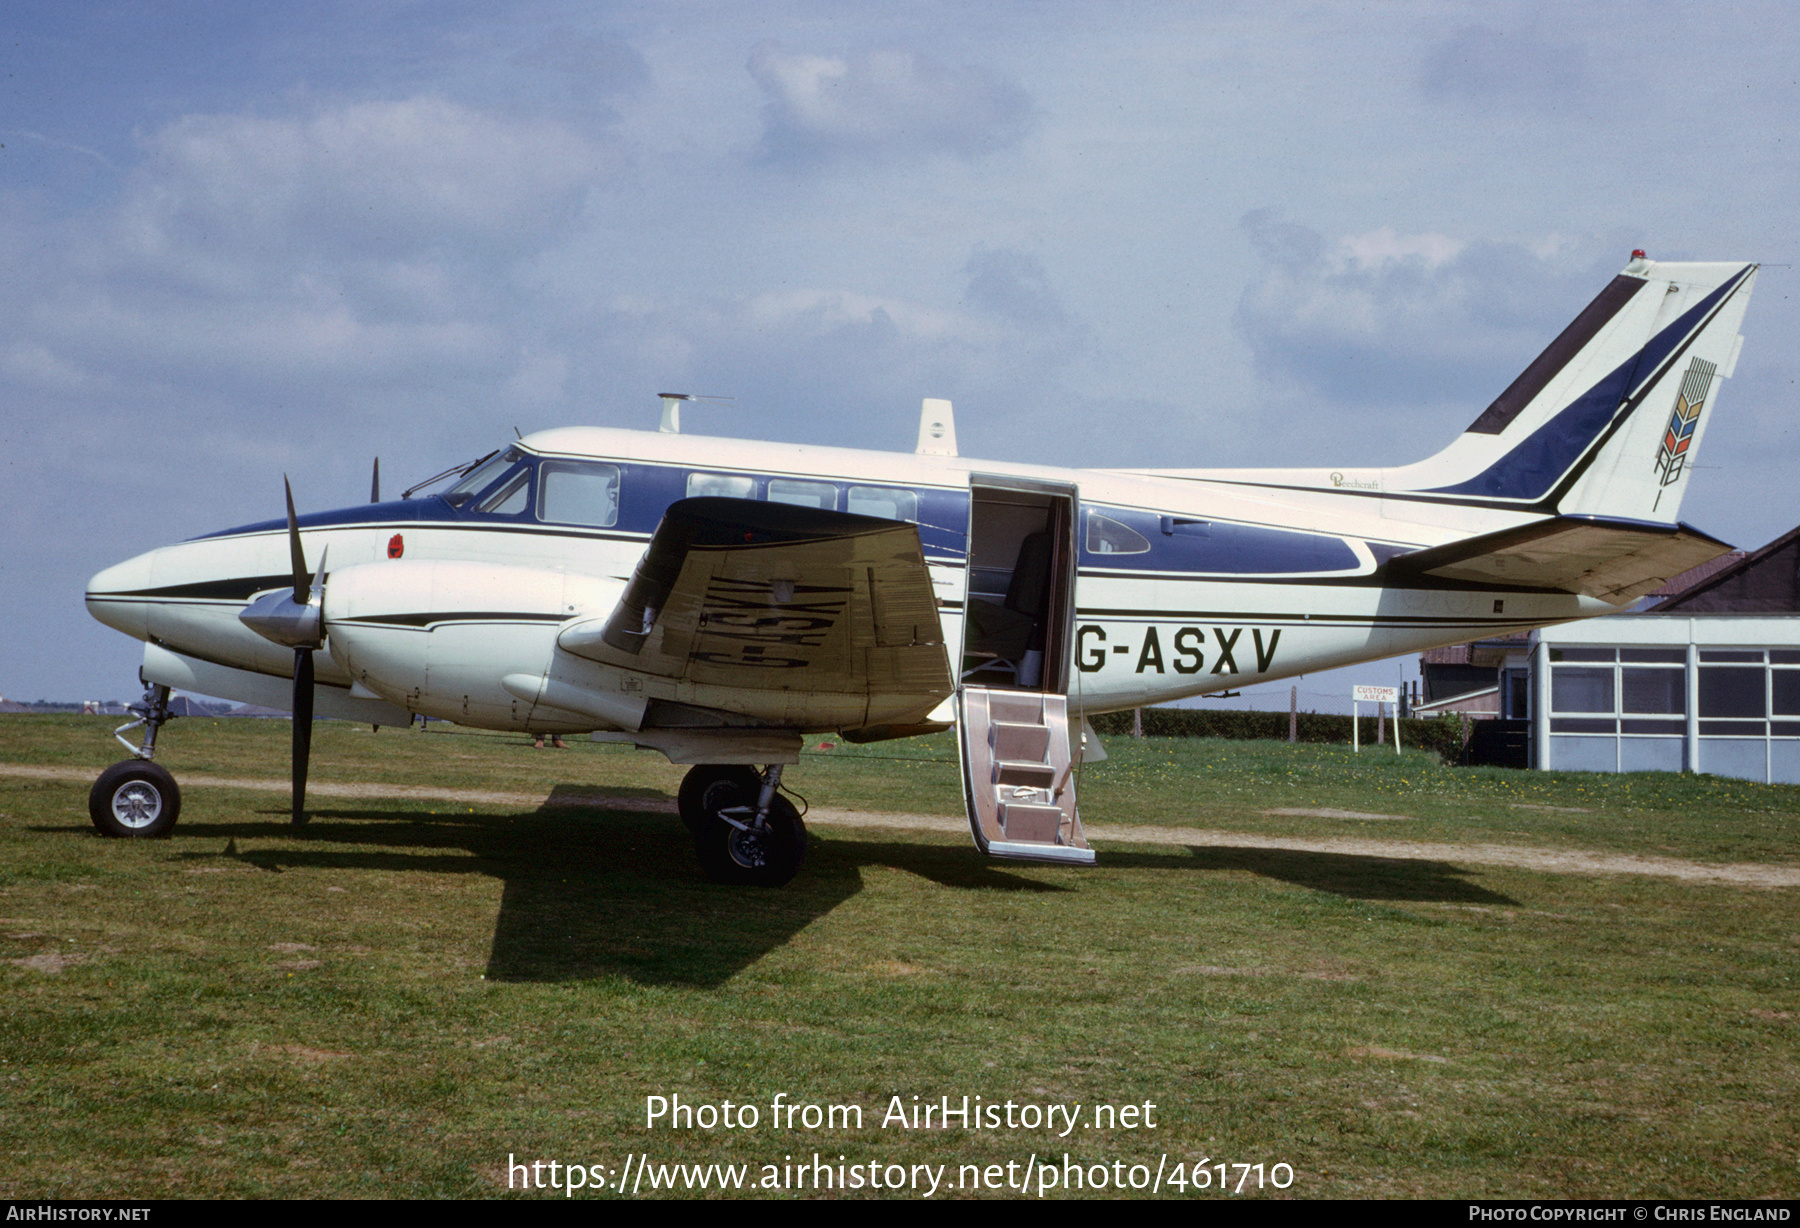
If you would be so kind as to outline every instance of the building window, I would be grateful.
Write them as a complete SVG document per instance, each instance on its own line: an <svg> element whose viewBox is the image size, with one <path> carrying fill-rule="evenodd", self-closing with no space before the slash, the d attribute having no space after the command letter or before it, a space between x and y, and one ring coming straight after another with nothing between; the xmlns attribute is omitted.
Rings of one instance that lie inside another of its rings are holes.
<svg viewBox="0 0 1800 1228"><path fill-rule="evenodd" d="M1686 649L1551 648L1551 763L1558 768L1601 771L1680 770L1685 765Z"/></svg>
<svg viewBox="0 0 1800 1228"><path fill-rule="evenodd" d="M1554 669L1552 676L1552 712L1616 714L1613 668L1577 667L1565 666Z"/></svg>
<svg viewBox="0 0 1800 1228"><path fill-rule="evenodd" d="M1693 682L1698 706L1690 710L1686 647L1602 648L1548 648L1550 676L1549 767L1572 770L1689 770L1771 782L1800 783L1800 649L1697 648L1698 667ZM1687 736L1690 715L1697 726L1698 740L1689 743Z"/></svg>

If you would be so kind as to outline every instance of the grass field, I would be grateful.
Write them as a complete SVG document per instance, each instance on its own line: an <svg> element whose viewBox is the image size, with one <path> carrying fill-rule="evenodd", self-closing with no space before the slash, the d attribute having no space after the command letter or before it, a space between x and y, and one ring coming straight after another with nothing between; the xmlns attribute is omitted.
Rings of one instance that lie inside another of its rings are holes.
<svg viewBox="0 0 1800 1228"><path fill-rule="evenodd" d="M584 743L535 753L522 738L319 724L314 746L314 823L300 834L286 826L286 769L286 722L181 720L164 733L159 760L185 784L183 821L169 841L101 841L86 819L88 781L119 754L105 719L0 716L0 1132L3 1197L506 1196L510 1158L579 1163L605 1181L642 1164L746 1164L749 1186L785 1164L945 1166L935 1197L1017 1194L968 1188L967 1165L1017 1180L1044 1163L1105 1164L1108 1184L1164 1169L1163 1195L1219 1198L1217 1165L1263 1164L1264 1195L1352 1197L1793 1197L1800 1188L1800 887L1756 879L1756 866L1800 882L1800 790L1697 777L1522 773L1448 768L1425 756L1279 744L1116 739L1079 782L1101 863L1092 870L983 863L964 833L814 822L808 865L786 890L729 890L704 882L669 803L682 773L653 755ZM788 781L819 810L958 814L953 746L940 738L808 753ZM1077 1128L911 1129L882 1121L888 1108L968 1097L990 1105L1081 1105ZM755 1128L646 1127L648 1097L758 1107ZM785 1101L862 1108L863 1124L777 1127L769 1106ZM1149 1104L1154 1124L1093 1121L1093 1106ZM1206 1163L1208 1189L1169 1188L1168 1172ZM1587 872L1641 854L1669 872ZM1494 848L1542 854L1544 869L1505 864ZM1270 1189L1276 1163L1292 1166L1291 1187Z"/></svg>

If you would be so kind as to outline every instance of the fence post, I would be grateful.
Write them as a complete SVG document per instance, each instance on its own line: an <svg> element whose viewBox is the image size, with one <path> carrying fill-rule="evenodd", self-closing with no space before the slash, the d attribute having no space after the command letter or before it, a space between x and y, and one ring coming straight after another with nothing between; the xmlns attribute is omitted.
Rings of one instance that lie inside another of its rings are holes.
<svg viewBox="0 0 1800 1228"><path fill-rule="evenodd" d="M1294 745L1297 741L1297 685L1290 687L1290 715L1288 733L1288 742Z"/></svg>

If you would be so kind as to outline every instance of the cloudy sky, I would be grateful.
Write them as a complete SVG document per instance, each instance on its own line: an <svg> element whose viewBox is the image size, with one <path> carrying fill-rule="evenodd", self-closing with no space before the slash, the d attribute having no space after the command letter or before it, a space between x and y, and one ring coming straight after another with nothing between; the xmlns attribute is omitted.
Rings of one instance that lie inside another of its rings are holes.
<svg viewBox="0 0 1800 1228"><path fill-rule="evenodd" d="M910 450L922 395L953 399L964 454L1058 464L1339 465L1412 461L1445 445L1641 246L1655 257L1764 261L1740 365L1720 404L1683 517L1738 544L1757 545L1799 522L1795 270L1800 39L1791 7L1768 4L769 3L52 3L12 0L0 12L0 475L0 695L68 699L135 695L138 645L88 619L80 597L93 571L157 544L278 513L284 472L305 508L361 501L377 453L390 491L535 428L574 423L653 427L662 388L736 398L686 418L708 433Z"/></svg>

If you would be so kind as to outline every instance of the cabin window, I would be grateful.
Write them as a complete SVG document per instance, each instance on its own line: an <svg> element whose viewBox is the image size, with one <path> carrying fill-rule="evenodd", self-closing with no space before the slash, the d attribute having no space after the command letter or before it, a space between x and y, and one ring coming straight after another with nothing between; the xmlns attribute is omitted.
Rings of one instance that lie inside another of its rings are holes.
<svg viewBox="0 0 1800 1228"><path fill-rule="evenodd" d="M1193 574L1244 575L1276 575L1330 572L1353 573L1364 566L1357 553L1343 538L1309 531L1154 514L1146 511L1108 508L1108 514L1089 509L1083 545L1085 556L1098 562L1115 556L1132 556L1130 567Z"/></svg>
<svg viewBox="0 0 1800 1228"><path fill-rule="evenodd" d="M1091 554L1135 554L1148 552L1151 548L1148 540L1136 531L1118 521L1090 512L1088 526L1087 549Z"/></svg>
<svg viewBox="0 0 1800 1228"><path fill-rule="evenodd" d="M848 488L846 510L852 513L893 520L918 523L918 497L915 491L894 488L863 486L852 486Z"/></svg>
<svg viewBox="0 0 1800 1228"><path fill-rule="evenodd" d="M771 479L767 485L767 501L827 510L836 510L837 492L835 484L787 479Z"/></svg>
<svg viewBox="0 0 1800 1228"><path fill-rule="evenodd" d="M616 524L618 518L620 471L617 466L603 463L560 460L544 460L539 467L538 519L542 521L607 527Z"/></svg>
<svg viewBox="0 0 1800 1228"><path fill-rule="evenodd" d="M704 473L692 473L687 477L687 497L710 497L755 498L755 480L747 476Z"/></svg>

